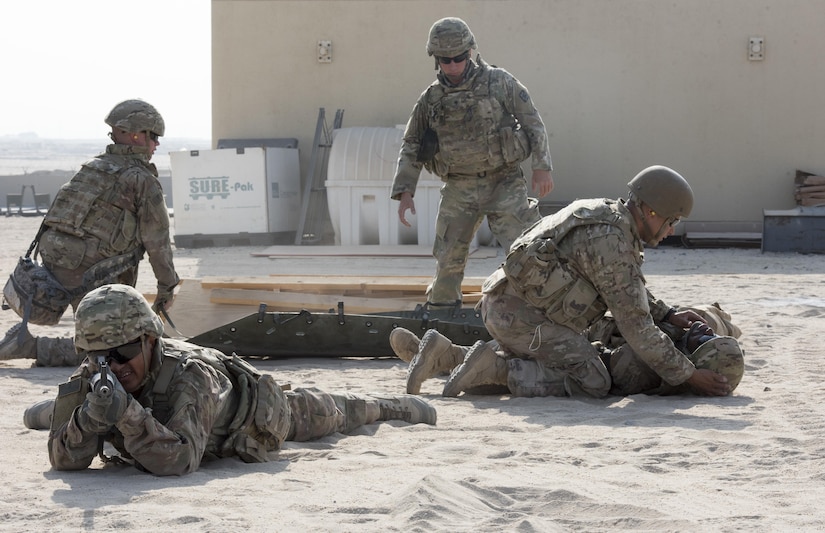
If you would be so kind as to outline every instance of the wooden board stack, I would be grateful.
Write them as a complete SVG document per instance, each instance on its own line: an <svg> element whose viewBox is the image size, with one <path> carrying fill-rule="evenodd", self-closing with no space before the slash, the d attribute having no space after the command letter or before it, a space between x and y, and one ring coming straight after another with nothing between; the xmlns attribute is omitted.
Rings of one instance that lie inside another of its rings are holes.
<svg viewBox="0 0 825 533"><path fill-rule="evenodd" d="M324 312L337 309L338 302L344 302L344 311L349 314L366 314L390 311L411 310L426 302L425 291L432 278L428 276L376 276L273 275L250 277L234 277L226 276L184 280L177 290L174 304L169 313L178 331L166 331L171 336L192 337L256 312L261 304L266 304L266 311L295 312L304 309L316 312ZM483 277L466 277L462 285L464 306L472 306L480 300ZM146 294L147 299L152 302L155 296Z"/></svg>
<svg viewBox="0 0 825 533"><path fill-rule="evenodd" d="M797 205L809 207L816 206L825 206L825 176L819 176L803 171L797 170L795 180L795 198Z"/></svg>

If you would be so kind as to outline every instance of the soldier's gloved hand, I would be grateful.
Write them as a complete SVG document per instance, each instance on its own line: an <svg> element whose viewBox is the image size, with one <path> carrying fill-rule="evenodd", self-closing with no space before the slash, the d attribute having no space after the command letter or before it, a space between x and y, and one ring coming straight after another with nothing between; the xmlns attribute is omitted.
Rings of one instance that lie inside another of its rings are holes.
<svg viewBox="0 0 825 533"><path fill-rule="evenodd" d="M107 424L101 424L89 417L87 409L87 401L84 401L84 403L76 409L75 413L77 426L78 426L80 430L86 433L91 433L101 435L108 433L112 426Z"/></svg>
<svg viewBox="0 0 825 533"><path fill-rule="evenodd" d="M155 313L160 315L162 310L164 311L171 307L174 297L174 287L172 287L167 290L159 290L156 296L153 304L152 309Z"/></svg>
<svg viewBox="0 0 825 533"><path fill-rule="evenodd" d="M129 402L129 396L121 386L117 379L113 379L115 386L111 393L107 395L97 393L93 391L88 393L84 402L81 407L81 412L78 419L82 423L81 418L82 416L88 419L89 425L88 429L94 432L101 433L100 429L105 428L102 432L108 431L123 415Z"/></svg>

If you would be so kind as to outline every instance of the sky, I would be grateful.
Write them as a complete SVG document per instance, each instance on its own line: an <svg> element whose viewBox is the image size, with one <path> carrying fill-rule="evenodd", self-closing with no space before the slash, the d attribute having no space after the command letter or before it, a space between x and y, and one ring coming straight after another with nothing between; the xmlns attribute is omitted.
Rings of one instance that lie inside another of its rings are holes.
<svg viewBox="0 0 825 533"><path fill-rule="evenodd" d="M134 2L119 0L3 0L0 6L0 137L32 133L43 139L104 139L110 128L102 121L116 103L131 98L140 98L154 105L164 117L167 137L206 139L211 138L211 0L141 0Z"/></svg>

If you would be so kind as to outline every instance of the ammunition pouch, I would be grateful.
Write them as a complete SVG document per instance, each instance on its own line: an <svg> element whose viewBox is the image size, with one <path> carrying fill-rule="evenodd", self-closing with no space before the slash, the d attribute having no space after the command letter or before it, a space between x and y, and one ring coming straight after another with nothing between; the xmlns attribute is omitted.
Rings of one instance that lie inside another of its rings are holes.
<svg viewBox="0 0 825 533"><path fill-rule="evenodd" d="M278 450L290 432L291 414L288 402L282 389L271 375L261 375L252 365L236 356L220 358L229 374L234 378L240 393L239 408L229 428L230 434L223 446L226 451L230 449L245 462L264 462L268 460L267 455L270 451Z"/></svg>
<svg viewBox="0 0 825 533"><path fill-rule="evenodd" d="M531 305L543 310L546 317L557 324L568 327L580 333L607 311L607 307L600 301L598 291L586 280L575 273L559 256L554 242L548 238L520 245L513 249L508 255L502 267L507 278L514 290Z"/></svg>
<svg viewBox="0 0 825 533"><path fill-rule="evenodd" d="M531 153L530 143L526 132L518 126L502 128L499 132L502 158L506 164L520 163L529 157Z"/></svg>
<svg viewBox="0 0 825 533"><path fill-rule="evenodd" d="M418 162L424 163L432 161L439 149L439 144L437 132L431 128L427 128L424 133L420 142L419 149L415 160Z"/></svg>
<svg viewBox="0 0 825 533"><path fill-rule="evenodd" d="M57 397L55 401L53 416L51 424L51 431L54 432L67 423L72 417L74 412L84 401L88 392L91 390L89 381L85 378L81 377L77 377L59 385Z"/></svg>

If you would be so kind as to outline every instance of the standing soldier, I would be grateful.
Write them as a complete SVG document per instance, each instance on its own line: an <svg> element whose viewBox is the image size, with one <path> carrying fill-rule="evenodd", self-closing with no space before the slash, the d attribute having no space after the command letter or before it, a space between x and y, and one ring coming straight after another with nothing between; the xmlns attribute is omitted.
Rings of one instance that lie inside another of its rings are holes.
<svg viewBox="0 0 825 533"><path fill-rule="evenodd" d="M398 212L400 220L407 227L406 211L415 214L414 195L422 166L443 180L433 251L437 264L435 276L427 291L428 302L432 305L454 305L462 300L461 286L471 241L485 214L493 234L505 249L527 228L540 219L537 199L528 198L527 184L519 163L532 156L532 188L540 198L553 190L552 166L545 126L525 87L507 71L488 65L478 55L474 61L470 54L477 46L474 36L465 22L458 18L448 17L435 22L430 30L426 48L428 55L434 56L437 79L420 96L413 109L405 131L390 198L400 201Z"/></svg>
<svg viewBox="0 0 825 533"><path fill-rule="evenodd" d="M163 118L153 106L141 100L132 99L118 103L105 118L105 123L112 128L109 135L114 143L107 146L104 153L85 163L75 176L61 188L45 217L38 249L45 266L64 287L78 294L71 302L73 310L88 291L105 283L136 284L139 262L146 251L157 281L157 295L153 305L156 311L166 310L172 303L174 287L180 282L173 263L168 214L156 167L150 161L166 130ZM32 337L24 322L12 327L0 343L0 359L25 358L35 359L38 366L76 366L80 361L71 338Z"/></svg>

